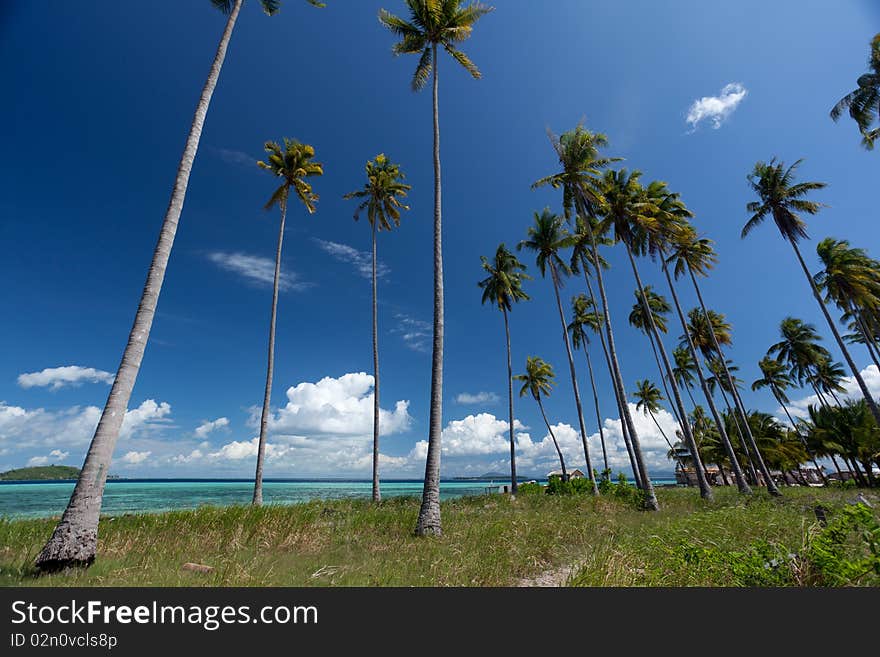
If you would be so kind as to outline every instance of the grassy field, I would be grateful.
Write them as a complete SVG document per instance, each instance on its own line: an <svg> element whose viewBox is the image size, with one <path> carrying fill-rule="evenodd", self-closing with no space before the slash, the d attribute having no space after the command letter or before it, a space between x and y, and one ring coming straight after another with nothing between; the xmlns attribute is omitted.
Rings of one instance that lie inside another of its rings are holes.
<svg viewBox="0 0 880 657"><path fill-rule="evenodd" d="M292 506L204 508L188 511L103 518L97 561L90 569L35 578L30 564L54 526L51 520L0 520L0 585L51 586L510 586L556 574L557 582L586 586L663 586L880 585L880 555L871 556L871 547L880 548L880 500L875 492L863 492L874 508L854 505L856 490L784 489L784 498L774 499L761 492L745 499L732 490L717 490L715 503L703 503L694 489L659 489L661 512L645 512L611 496L520 496L514 501L498 495L457 499L443 503L444 537L425 539L412 536L419 505L415 498L390 499L377 506L365 501L314 502ZM828 509L828 528L820 527L813 510L818 503ZM213 566L209 574L180 569L186 561Z"/></svg>

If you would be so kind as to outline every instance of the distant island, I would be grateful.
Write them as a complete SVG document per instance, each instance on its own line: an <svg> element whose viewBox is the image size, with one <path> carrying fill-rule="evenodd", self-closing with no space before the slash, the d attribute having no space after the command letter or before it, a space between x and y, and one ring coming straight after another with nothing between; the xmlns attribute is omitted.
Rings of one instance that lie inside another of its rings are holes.
<svg viewBox="0 0 880 657"><path fill-rule="evenodd" d="M457 481L479 481L486 480L505 479L510 480L510 473L494 472L489 472L479 476L459 476L452 478ZM517 477L518 481L522 480L539 479L543 477L535 476L526 476L518 474Z"/></svg>
<svg viewBox="0 0 880 657"><path fill-rule="evenodd" d="M54 465L49 466L29 467L15 469L0 473L0 481L19 480L17 481L30 480L74 480L79 477L80 469L72 466Z"/></svg>

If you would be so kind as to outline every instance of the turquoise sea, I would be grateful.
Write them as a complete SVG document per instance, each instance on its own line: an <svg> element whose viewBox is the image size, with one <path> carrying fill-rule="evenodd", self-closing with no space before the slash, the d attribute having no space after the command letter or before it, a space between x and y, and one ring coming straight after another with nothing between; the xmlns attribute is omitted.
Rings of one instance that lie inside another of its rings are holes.
<svg viewBox="0 0 880 657"><path fill-rule="evenodd" d="M225 506L251 503L253 488L253 480L132 480L108 480L103 501L102 513L108 515L196 508L201 505ZM64 511L74 486L74 481L34 482L0 482L0 518L32 518L58 516ZM264 482L264 502L268 504L292 504L317 499L338 499L369 498L371 493L371 481L315 480L270 480ZM450 480L441 482L441 499L485 494L489 488L495 490L507 480ZM382 481L381 490L383 497L410 496L421 496L423 483L419 480ZM658 479L657 484L670 482Z"/></svg>

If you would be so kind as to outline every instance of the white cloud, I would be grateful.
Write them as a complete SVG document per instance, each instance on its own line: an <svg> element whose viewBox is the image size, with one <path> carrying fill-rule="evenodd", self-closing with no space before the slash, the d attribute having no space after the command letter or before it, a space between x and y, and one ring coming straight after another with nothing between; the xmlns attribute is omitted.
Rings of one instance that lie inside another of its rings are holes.
<svg viewBox="0 0 880 657"><path fill-rule="evenodd" d="M120 460L121 462L128 465L137 465L142 463L153 453L150 451L144 451L140 452L136 451L128 451Z"/></svg>
<svg viewBox="0 0 880 657"><path fill-rule="evenodd" d="M348 263L352 265L361 277L372 280L372 253L365 251L360 251L346 244L313 238L320 248L339 261ZM390 273L390 269L383 263L377 260L377 278L382 278L386 276Z"/></svg>
<svg viewBox="0 0 880 657"><path fill-rule="evenodd" d="M212 252L208 254L207 258L222 268L240 275L252 282L262 285L272 285L274 281L275 260L269 258L241 253ZM300 280L296 273L287 271L282 267L279 278L279 290L286 290L301 291L308 288L311 284Z"/></svg>
<svg viewBox="0 0 880 657"><path fill-rule="evenodd" d="M430 340L433 336L431 324L427 322L410 317L402 313L397 313L394 317L398 325L390 330L390 333L400 335L405 345L411 350L421 352L428 352L429 348Z"/></svg>
<svg viewBox="0 0 880 657"><path fill-rule="evenodd" d="M455 401L460 404L465 404L469 405L476 404L497 404L500 400L499 396L493 392L484 392L482 391L474 394L470 393L461 393L455 397Z"/></svg>
<svg viewBox="0 0 880 657"><path fill-rule="evenodd" d="M38 372L24 373L18 376L17 382L22 388L45 387L56 390L66 386L77 387L86 382L91 383L102 383L111 384L114 379L114 375L108 372L89 367L73 365L44 369Z"/></svg>
<svg viewBox="0 0 880 657"><path fill-rule="evenodd" d="M34 456L27 461L27 466L30 467L42 466L50 464L59 464L69 457L69 452L55 449L57 450L52 450L48 456Z"/></svg>
<svg viewBox="0 0 880 657"><path fill-rule="evenodd" d="M880 373L876 365L872 364L859 371L871 395L876 399L880 396ZM811 405L818 406L820 402L817 396L813 394L799 399L794 399L786 405L795 418L799 416L804 418L808 417L807 407ZM853 376L843 378L842 385L846 389L846 393L837 393L838 399L862 399L862 392ZM786 420L783 408L778 407L775 414Z"/></svg>
<svg viewBox="0 0 880 657"><path fill-rule="evenodd" d="M219 156L226 163L250 167L257 171L257 159L244 152L237 150L213 147L209 149Z"/></svg>
<svg viewBox="0 0 880 657"><path fill-rule="evenodd" d="M197 438L201 438L203 439L215 430L227 428L229 425L229 420L224 416L212 421L205 421L195 429L194 434Z"/></svg>
<svg viewBox="0 0 880 657"><path fill-rule="evenodd" d="M719 129L726 119L732 114L748 93L746 88L741 83L729 83L723 87L719 95L703 97L694 101L689 108L686 120L692 132L705 120L710 120L714 129Z"/></svg>

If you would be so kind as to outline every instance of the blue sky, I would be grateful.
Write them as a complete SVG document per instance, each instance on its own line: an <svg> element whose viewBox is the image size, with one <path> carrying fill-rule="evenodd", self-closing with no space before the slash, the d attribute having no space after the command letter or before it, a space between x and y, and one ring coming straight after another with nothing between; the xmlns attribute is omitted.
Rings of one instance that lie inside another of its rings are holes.
<svg viewBox="0 0 880 657"><path fill-rule="evenodd" d="M291 208L282 262L287 285L280 298L268 476L367 476L369 469L371 371L369 282L361 270L369 243L367 224L352 221L353 204L341 196L363 184L363 162L382 151L401 164L413 188L401 229L381 236L380 336L385 476L422 475L430 377L432 193L430 93L408 89L416 58L391 56L392 37L375 20L379 6L401 14L404 3L332 0L322 11L291 0L271 19L248 0L238 22L207 120L152 333L112 471L125 476L251 476L253 469L254 408L261 404L271 286L265 281L266 261L274 256L278 215L261 210L275 182L255 166L265 140L291 136L314 145L326 174L313 183L321 198L315 215ZM878 154L863 151L853 122L832 123L827 112L865 69L870 37L880 29L880 12L873 3L761 2L594 3L499 0L464 47L485 76L476 82L446 56L440 62L447 341L444 394L444 476L507 469L503 329L499 312L479 304L480 256L522 240L535 210L560 208L559 193L529 186L557 166L545 132L570 129L581 119L610 138L609 152L682 194L703 233L715 240L721 263L702 287L709 303L734 324L732 356L750 383L784 315L802 317L831 339L789 247L769 223L740 241L749 194L745 176L757 160L806 158L799 175L830 184L814 197L830 206L810 222L807 262L816 269L815 241L831 235L880 254L871 190L877 185ZM153 5L102 1L89 3L5 3L0 12L0 66L4 87L0 197L4 320L0 325L0 470L35 463L81 463L130 328L189 124L225 21L206 1ZM559 385L545 405L574 466L583 462L572 426L577 423L552 291L523 252L534 278L526 288L532 299L512 314L514 369L521 372L526 355L539 355L556 367ZM622 251L612 249L607 280L626 384L657 375L646 339L625 324L635 286ZM517 400L522 472L544 474L555 458L533 401ZM606 373L599 374L600 397L617 468L625 464ZM671 471L662 438L640 417L653 471ZM747 405L775 412L769 396L745 391ZM666 289L654 265L642 263L645 281ZM581 390L589 390L581 354L577 354ZM564 289L566 299L584 287L574 279ZM680 288L686 308L695 304L690 288ZM880 379L874 367L866 373L877 391ZM855 347L859 367L867 367L867 354ZM587 413L587 432L596 433L596 417Z"/></svg>

